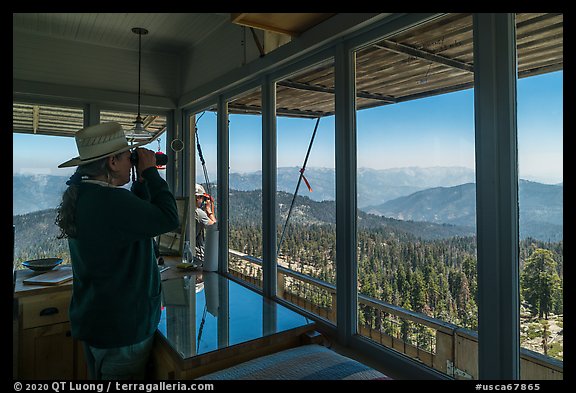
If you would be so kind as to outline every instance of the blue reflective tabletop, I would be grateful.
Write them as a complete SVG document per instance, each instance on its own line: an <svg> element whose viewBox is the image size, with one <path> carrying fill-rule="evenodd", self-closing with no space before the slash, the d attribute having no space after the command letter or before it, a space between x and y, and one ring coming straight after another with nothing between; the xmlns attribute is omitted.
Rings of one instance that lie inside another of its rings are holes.
<svg viewBox="0 0 576 393"><path fill-rule="evenodd" d="M271 335L314 324L313 321L283 306L236 282L214 272L204 272L162 281L162 314L158 330L172 348L184 359L200 355L223 348L261 338Z"/></svg>

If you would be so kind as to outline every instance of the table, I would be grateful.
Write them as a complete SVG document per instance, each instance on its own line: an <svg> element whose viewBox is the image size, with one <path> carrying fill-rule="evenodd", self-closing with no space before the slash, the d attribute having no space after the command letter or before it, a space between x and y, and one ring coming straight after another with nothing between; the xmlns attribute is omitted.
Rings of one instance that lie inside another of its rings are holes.
<svg viewBox="0 0 576 393"><path fill-rule="evenodd" d="M303 335L314 330L315 326L313 321L297 313L233 280L214 272L191 271L187 272L179 271L174 265L162 274L162 317L157 331L153 354L157 379L190 379L260 356L299 345L303 342ZM167 265L173 265L173 261L167 260Z"/></svg>

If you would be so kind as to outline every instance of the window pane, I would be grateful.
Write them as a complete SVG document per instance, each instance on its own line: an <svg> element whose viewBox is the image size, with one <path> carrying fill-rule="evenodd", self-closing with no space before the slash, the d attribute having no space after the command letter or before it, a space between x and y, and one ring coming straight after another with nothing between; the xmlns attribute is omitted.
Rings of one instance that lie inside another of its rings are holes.
<svg viewBox="0 0 576 393"><path fill-rule="evenodd" d="M336 231L335 212L334 99L333 59L277 82L277 200L278 296L332 323L336 321L336 294L335 245ZM285 110L291 108L302 108L307 110Z"/></svg>
<svg viewBox="0 0 576 393"><path fill-rule="evenodd" d="M229 272L243 280L262 289L262 136L261 95L260 88L255 91L245 94L229 103L229 201Z"/></svg>
<svg viewBox="0 0 576 393"><path fill-rule="evenodd" d="M61 230L55 225L56 209L61 202L62 194L67 187L65 183L76 168L58 168L58 165L78 155L74 138L69 137L82 128L84 119L83 108L74 107L13 102L13 196L14 256L14 268L23 269L22 262L27 260L56 257L62 258L65 264L70 264L68 245L66 239L56 239Z"/></svg>
<svg viewBox="0 0 576 393"><path fill-rule="evenodd" d="M14 261L16 269L23 268L21 263L27 260L57 257L63 259L65 264L70 264L68 245L66 239L57 239L61 229L55 224L56 210L67 187L65 183L76 168L57 168L58 165L78 155L74 138L66 137L13 133L13 223L15 232Z"/></svg>
<svg viewBox="0 0 576 393"><path fill-rule="evenodd" d="M520 308L521 324L520 328L521 360L520 366L522 379L563 379L563 373L563 157L563 71L519 79L518 84L518 155L519 175L520 289L521 303Z"/></svg>
<svg viewBox="0 0 576 393"><path fill-rule="evenodd" d="M218 112L213 108L209 108L193 115L189 118L193 141L195 148L195 183L202 186L206 194L210 195L213 200L214 206L214 215L217 221L215 224L202 228L197 220L195 224L196 233L190 233L189 237L191 245L195 247L195 258L204 262L204 256L210 257L208 254L209 246L214 240L217 244L218 233L215 229L219 229L218 224L219 218L221 214L225 214L221 210L218 204L217 185L218 181L217 176L218 172L217 163L217 122ZM190 192L195 193L195 184L190 184ZM201 206L196 204L196 199L194 199L192 208L196 209ZM207 209L203 205L203 209L206 213ZM214 258L209 260L213 262Z"/></svg>
<svg viewBox="0 0 576 393"><path fill-rule="evenodd" d="M65 264L69 264L69 253L67 239L56 239L60 232L55 222L56 210L67 187L66 182L77 168L58 168L58 165L79 155L73 135L83 127L83 108L14 103L13 163L13 223L15 231L14 262L17 269L22 268L21 263L26 260L55 257L62 258ZM120 119L135 119L136 114L107 111L102 111L100 121L116 121ZM146 148L165 152L165 143L161 138ZM154 116L155 120L150 122L150 128L162 123L162 130L166 124L166 116ZM39 119L37 123L27 121L28 114ZM165 178L165 170L159 170L161 176ZM131 181L123 187L130 189Z"/></svg>
<svg viewBox="0 0 576 393"><path fill-rule="evenodd" d="M472 18L468 15L452 14L374 43L356 51L357 83L357 164L358 334L455 378L477 378L477 314L475 153L473 74L466 65L473 64ZM447 62L442 59L453 59L457 62Z"/></svg>

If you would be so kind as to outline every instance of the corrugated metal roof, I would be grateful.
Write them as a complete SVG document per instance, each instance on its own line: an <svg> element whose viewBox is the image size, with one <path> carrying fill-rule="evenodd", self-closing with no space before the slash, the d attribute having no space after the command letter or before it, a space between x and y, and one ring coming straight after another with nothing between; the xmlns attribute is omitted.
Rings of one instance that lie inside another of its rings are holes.
<svg viewBox="0 0 576 393"><path fill-rule="evenodd" d="M449 14L431 22L370 44L356 52L356 71L357 109L363 109L406 101L471 88L474 80L473 35L472 14ZM563 13L523 13L516 15L517 31L518 74L519 78L563 69ZM312 117L332 115L334 111L334 63L326 63L277 83L277 114L287 116ZM257 113L261 111L257 92L235 100L229 107L230 113Z"/></svg>
<svg viewBox="0 0 576 393"><path fill-rule="evenodd" d="M13 105L13 132L50 135L65 135L70 136L83 127L83 109L70 107L60 106L38 105L14 102Z"/></svg>
<svg viewBox="0 0 576 393"><path fill-rule="evenodd" d="M72 136L83 127L84 122L83 109L78 107L74 107L32 104L13 102L13 132L33 134L38 134L58 136ZM100 122L106 122L115 121L121 124L126 133L134 127L134 122L137 114L129 112L101 111L100 116ZM155 134L159 132L163 132L166 126L166 116L161 116L142 113L145 129Z"/></svg>

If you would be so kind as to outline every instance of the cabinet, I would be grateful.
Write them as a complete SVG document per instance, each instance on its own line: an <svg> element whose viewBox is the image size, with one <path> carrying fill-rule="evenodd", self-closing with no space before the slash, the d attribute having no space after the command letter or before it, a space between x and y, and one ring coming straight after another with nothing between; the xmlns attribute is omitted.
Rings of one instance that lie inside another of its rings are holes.
<svg viewBox="0 0 576 393"><path fill-rule="evenodd" d="M86 379L87 375L82 345L71 337L71 333L68 312L71 295L71 284L55 287L29 286L20 283L26 277L18 277L16 282L15 293L17 312L16 337L18 349L17 354L18 369L15 378L21 379L63 380L80 379ZM19 275L26 276L28 272L23 272Z"/></svg>
<svg viewBox="0 0 576 393"><path fill-rule="evenodd" d="M74 341L71 337L69 323L59 323L35 328L25 329L22 330L20 373L20 378L25 379L42 379L46 380L55 379L74 379Z"/></svg>

